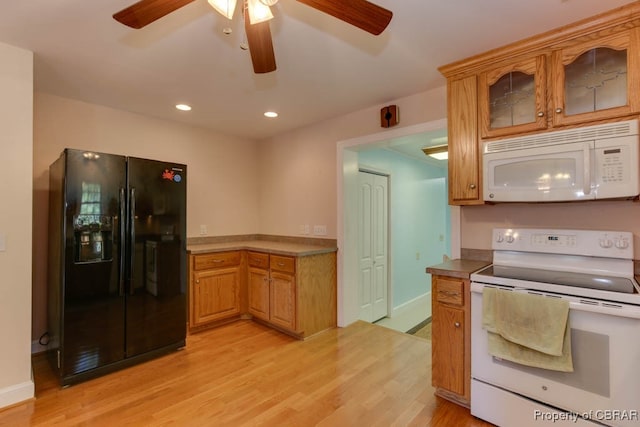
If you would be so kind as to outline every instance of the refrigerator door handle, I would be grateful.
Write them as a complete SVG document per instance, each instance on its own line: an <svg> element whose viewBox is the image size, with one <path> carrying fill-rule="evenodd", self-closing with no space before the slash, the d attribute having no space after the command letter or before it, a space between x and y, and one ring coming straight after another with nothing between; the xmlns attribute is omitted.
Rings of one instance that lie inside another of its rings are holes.
<svg viewBox="0 0 640 427"><path fill-rule="evenodd" d="M126 228L126 212L125 189L120 187L119 194L119 229L120 227L119 234L119 296L124 296L125 269L126 251L125 252Z"/></svg>
<svg viewBox="0 0 640 427"><path fill-rule="evenodd" d="M129 294L134 295L135 286L134 285L134 273L135 251L135 215L136 207L135 188L131 188L130 191L129 210L130 232L130 251L129 284Z"/></svg>

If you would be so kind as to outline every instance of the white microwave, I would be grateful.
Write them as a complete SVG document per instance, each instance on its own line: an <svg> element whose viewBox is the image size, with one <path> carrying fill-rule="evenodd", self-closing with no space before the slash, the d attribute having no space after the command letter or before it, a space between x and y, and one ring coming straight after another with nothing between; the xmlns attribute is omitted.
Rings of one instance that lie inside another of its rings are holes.
<svg viewBox="0 0 640 427"><path fill-rule="evenodd" d="M490 202L549 202L621 198L632 198L640 194L638 119L620 122L485 142L483 146L483 200Z"/></svg>

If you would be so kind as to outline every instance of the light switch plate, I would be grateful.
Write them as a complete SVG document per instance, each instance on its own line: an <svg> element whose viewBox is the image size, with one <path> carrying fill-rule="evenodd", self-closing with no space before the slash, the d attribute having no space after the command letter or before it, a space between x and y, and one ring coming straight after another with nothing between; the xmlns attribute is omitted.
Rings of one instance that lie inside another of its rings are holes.
<svg viewBox="0 0 640 427"><path fill-rule="evenodd" d="M4 233L0 233L0 251L6 251L6 237Z"/></svg>

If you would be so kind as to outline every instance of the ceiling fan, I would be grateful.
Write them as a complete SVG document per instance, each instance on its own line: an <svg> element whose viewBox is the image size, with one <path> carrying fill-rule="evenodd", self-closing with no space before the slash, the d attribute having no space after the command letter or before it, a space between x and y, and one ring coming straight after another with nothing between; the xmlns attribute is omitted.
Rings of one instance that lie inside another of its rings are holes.
<svg viewBox="0 0 640 427"><path fill-rule="evenodd" d="M253 66L255 73L267 73L275 70L276 66L271 34L268 20L273 17L268 7L274 4L279 0L244 0L243 10L245 15L245 29ZM365 0L296 0L302 3L357 27L374 35L379 35L388 25L392 17L392 12ZM114 14L113 18L119 22L134 29L139 29L196 0L142 0ZM219 12L231 20L235 8L236 0L208 0L211 5Z"/></svg>

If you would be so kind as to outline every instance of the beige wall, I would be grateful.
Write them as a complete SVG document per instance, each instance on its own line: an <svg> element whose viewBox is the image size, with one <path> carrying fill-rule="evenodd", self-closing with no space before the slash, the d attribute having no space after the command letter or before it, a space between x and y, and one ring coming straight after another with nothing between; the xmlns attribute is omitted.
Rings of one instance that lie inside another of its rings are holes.
<svg viewBox="0 0 640 427"><path fill-rule="evenodd" d="M256 142L223 135L207 130L41 93L35 95L34 153L33 158L34 229L35 237L33 279L34 300L33 339L37 339L46 329L47 226L48 204L48 168L65 147L177 162L187 164L187 236L199 236L200 225L207 225L208 235L251 234L258 232L258 164Z"/></svg>
<svg viewBox="0 0 640 427"><path fill-rule="evenodd" d="M0 408L33 397L34 388L31 376L31 308L32 210L32 165L33 145L32 141L33 111L33 53L0 43L0 92L2 99L0 106L0 156L3 160L0 184L0 198L2 206L0 217L0 236L5 242L5 249L0 252L0 340L1 344L0 367Z"/></svg>
<svg viewBox="0 0 640 427"><path fill-rule="evenodd" d="M504 204L462 207L461 212L461 231L462 247L480 249L491 249L491 230L496 227L562 228L569 229L585 229L623 231L630 231L634 233L634 240L635 258L640 260L640 203L629 201L594 201L590 202L529 204Z"/></svg>
<svg viewBox="0 0 640 427"><path fill-rule="evenodd" d="M337 142L349 139L393 131L405 127L444 118L446 114L446 87L433 90L394 100L322 122L260 142L258 150L260 161L260 232L264 234L289 235L299 235L299 226L309 224L313 233L313 225L327 225L327 238L337 238ZM399 105L400 123L397 127L386 129L380 126L380 108L391 104Z"/></svg>

